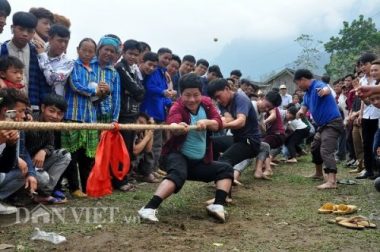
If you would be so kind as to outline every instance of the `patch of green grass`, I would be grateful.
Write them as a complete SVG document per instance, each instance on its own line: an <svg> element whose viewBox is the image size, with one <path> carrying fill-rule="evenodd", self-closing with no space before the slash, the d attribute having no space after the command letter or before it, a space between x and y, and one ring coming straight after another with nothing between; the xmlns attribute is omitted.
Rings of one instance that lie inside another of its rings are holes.
<svg viewBox="0 0 380 252"><path fill-rule="evenodd" d="M341 250L354 251L377 251L380 246L380 230L349 230L327 222L336 216L318 214L317 209L326 202L354 204L360 208L358 214L368 216L371 212L379 211L380 201L380 194L376 192L371 181L362 181L357 185L340 185L337 190L318 191L315 187L322 182L309 180L303 176L313 173L313 167L309 156L299 158L299 163L290 165L282 164L276 168L272 181L253 180L252 166L244 172L241 179L244 185L233 190L233 204L226 206L230 218L226 224L218 224L206 214L204 202L214 196L215 188L213 183L187 182L181 191L163 202L158 211L160 222L154 225L142 223L126 223L123 218L137 216L137 210L146 204L152 196L157 185L147 184L138 185L138 191L126 193L115 191L112 195L99 199L71 200L67 205L57 207L117 207L119 211L115 218L115 222L102 224L101 230L96 228L97 224L76 223L71 215L66 223L37 224L42 230L62 233L69 241L65 244L56 246L45 242L29 241L34 227L28 223L3 228L0 237L2 243L19 244L23 245L27 251L70 251L74 250L85 251L126 251L142 251L146 250L167 251L294 251L337 251ZM339 167L338 178L352 178L347 169ZM223 247L215 247L214 242L223 243ZM111 241L101 239L106 233ZM124 245L127 241L129 246Z"/></svg>

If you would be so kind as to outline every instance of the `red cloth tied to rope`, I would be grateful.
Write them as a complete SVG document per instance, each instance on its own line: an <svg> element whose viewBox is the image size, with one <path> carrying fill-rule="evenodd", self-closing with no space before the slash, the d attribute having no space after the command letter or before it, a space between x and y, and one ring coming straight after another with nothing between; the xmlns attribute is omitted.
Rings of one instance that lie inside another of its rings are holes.
<svg viewBox="0 0 380 252"><path fill-rule="evenodd" d="M126 145L119 131L119 126L115 123L115 129L102 132L100 141L97 147L94 165L87 181L87 194L91 197L100 197L112 194L112 185L111 180L113 176L120 180L124 178L129 171L130 167L130 159ZM110 172L111 169L112 175Z"/></svg>

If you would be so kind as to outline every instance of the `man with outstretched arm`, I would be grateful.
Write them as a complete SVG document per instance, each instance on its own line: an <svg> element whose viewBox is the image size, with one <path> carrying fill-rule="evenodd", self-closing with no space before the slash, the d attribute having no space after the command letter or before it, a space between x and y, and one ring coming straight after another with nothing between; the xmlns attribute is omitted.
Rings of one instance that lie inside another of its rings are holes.
<svg viewBox="0 0 380 252"><path fill-rule="evenodd" d="M330 88L324 82L313 79L313 74L308 70L304 69L300 69L295 72L294 81L298 87L305 92L302 108L297 113L298 118L305 116L306 112L310 111L313 118L318 127L311 146L312 160L315 165L316 170L315 174L310 177L314 179L324 179L323 174L322 163L325 166L324 171L326 175L326 182L316 188L321 189L332 189L337 188L337 183L336 178L337 168L334 154L337 148L337 140L343 129L343 121L334 97L332 96Z"/></svg>

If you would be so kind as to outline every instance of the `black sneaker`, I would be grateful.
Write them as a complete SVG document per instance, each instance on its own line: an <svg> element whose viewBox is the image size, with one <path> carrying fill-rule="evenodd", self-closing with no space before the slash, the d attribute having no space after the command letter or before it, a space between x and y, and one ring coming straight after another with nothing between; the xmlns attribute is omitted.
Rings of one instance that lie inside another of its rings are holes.
<svg viewBox="0 0 380 252"><path fill-rule="evenodd" d="M346 167L350 167L357 161L355 159L353 159L349 160L348 163L347 161L345 165Z"/></svg>
<svg viewBox="0 0 380 252"><path fill-rule="evenodd" d="M378 178L379 176L380 178L380 173L375 173L374 175L369 177L370 180L374 180Z"/></svg>
<svg viewBox="0 0 380 252"><path fill-rule="evenodd" d="M375 175L372 173L367 172L362 175L355 178L357 179L368 179L373 176Z"/></svg>

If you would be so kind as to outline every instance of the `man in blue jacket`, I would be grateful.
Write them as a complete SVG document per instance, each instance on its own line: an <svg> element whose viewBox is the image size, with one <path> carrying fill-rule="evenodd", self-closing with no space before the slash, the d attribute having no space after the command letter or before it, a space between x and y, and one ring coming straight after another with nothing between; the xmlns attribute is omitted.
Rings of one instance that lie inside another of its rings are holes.
<svg viewBox="0 0 380 252"><path fill-rule="evenodd" d="M140 111L144 112L154 119L156 123L163 123L166 119L166 114L167 108L171 107L172 102L172 98L176 97L176 91L168 89L167 81L165 76L166 68L170 62L172 55L172 51L167 48L162 48L158 50L158 54L159 60L157 69L150 75L144 80L145 96L140 108ZM163 139L162 138L162 131L158 130L154 132L153 148L154 164L154 169L157 170L158 162L161 152Z"/></svg>

